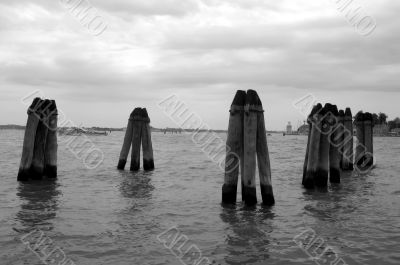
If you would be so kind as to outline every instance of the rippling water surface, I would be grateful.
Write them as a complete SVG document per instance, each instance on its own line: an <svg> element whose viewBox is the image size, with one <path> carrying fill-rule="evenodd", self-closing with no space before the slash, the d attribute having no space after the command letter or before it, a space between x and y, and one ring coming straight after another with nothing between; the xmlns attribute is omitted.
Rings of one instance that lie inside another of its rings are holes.
<svg viewBox="0 0 400 265"><path fill-rule="evenodd" d="M23 131L0 130L0 182L0 264L42 264L40 260L21 243L20 238L33 229L40 229L77 264L181 264L179 260L157 240L157 235L174 226L201 250L203 256L208 258L215 264L317 264L295 244L293 238L306 229L311 229L348 264L400 264L400 138L375 138L377 168L367 175L346 174L342 178L342 184L329 187L329 192L307 192L301 187L302 169L307 138L302 136L284 137L278 134L268 137L271 159L276 206L269 208L258 205L254 208L247 208L240 204L235 207L222 207L220 203L223 173L191 140L190 135L166 135L153 132L153 142L156 170L152 172L117 171L116 167L124 134L120 132L105 136L91 138L105 154L104 163L96 169L89 170L69 152L64 144L59 145L58 180L54 182L17 183L16 179L22 149ZM219 134L225 139L225 134Z"/></svg>

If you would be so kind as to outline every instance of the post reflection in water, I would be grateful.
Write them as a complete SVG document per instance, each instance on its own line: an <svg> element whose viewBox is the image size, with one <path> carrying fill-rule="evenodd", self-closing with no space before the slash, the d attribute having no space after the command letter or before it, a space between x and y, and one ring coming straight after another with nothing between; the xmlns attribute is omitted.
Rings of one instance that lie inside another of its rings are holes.
<svg viewBox="0 0 400 265"><path fill-rule="evenodd" d="M150 225L146 222L144 223L139 220L146 217L153 207L152 194L155 188L152 183L153 172L141 172L121 172L121 181L119 185L119 189L124 202L124 205L118 214L119 224L126 235L131 234L139 229L143 229L144 233L148 227L143 228L143 225Z"/></svg>
<svg viewBox="0 0 400 265"><path fill-rule="evenodd" d="M152 177L154 173L150 171L148 172L121 172L120 174L122 178L121 183L119 186L119 190L124 198L132 199L136 199L144 202L152 198L152 194L154 187L151 182Z"/></svg>
<svg viewBox="0 0 400 265"><path fill-rule="evenodd" d="M306 215L311 216L315 223L316 229L320 226L326 226L326 222L330 222L332 226L336 226L341 229L352 225L354 220L353 212L357 212L361 205L370 199L367 195L375 189L373 183L367 181L363 178L358 178L354 176L354 173L344 172L342 176L342 184L331 184L328 191L304 191L303 196L305 202L304 211Z"/></svg>
<svg viewBox="0 0 400 265"><path fill-rule="evenodd" d="M371 199L370 194L375 192L375 184L370 180L365 177L360 177L354 172L344 172L342 176L341 184L335 184L330 186L328 192L312 191L307 191L303 192L305 205L304 206L305 222L303 230L312 229L316 232L316 238L322 238L325 243L321 245L321 249L332 246L337 249L346 249L347 253L335 252L338 257L343 259L349 264L356 264L355 256L365 253L365 249L356 241L361 237L353 232L359 230L374 231L375 226L361 217L367 214L364 212L369 209L362 206L366 205L371 205Z"/></svg>
<svg viewBox="0 0 400 265"><path fill-rule="evenodd" d="M143 244L143 240L149 237L149 232L154 231L155 223L156 221L149 217L149 213L154 209L153 195L154 187L152 183L153 172L120 172L121 180L118 188L123 199L123 206L115 215L117 218L115 222L117 227L114 233L117 238L118 236L118 243L124 246L129 254L127 259L136 264L143 264L143 259L139 258L132 259L132 257L138 257L142 253L146 253L149 247Z"/></svg>
<svg viewBox="0 0 400 265"><path fill-rule="evenodd" d="M22 229L26 230L39 229L49 231L53 230L53 224L52 220L57 216L58 202L61 193L59 189L59 185L56 180L45 180L41 181L35 181L24 183L19 183L18 189L16 195L21 201L21 209L16 215L16 221L20 223Z"/></svg>
<svg viewBox="0 0 400 265"><path fill-rule="evenodd" d="M269 249L271 242L271 236L269 235L272 231L272 225L270 221L274 218L274 214L269 207L257 206L258 209L254 209L254 207L223 205L221 214L220 215L221 220L228 225L226 232L227 237L226 239L227 247L226 252L229 253L224 259L225 263L234 265L245 264L252 264L261 260L266 261L270 258Z"/></svg>

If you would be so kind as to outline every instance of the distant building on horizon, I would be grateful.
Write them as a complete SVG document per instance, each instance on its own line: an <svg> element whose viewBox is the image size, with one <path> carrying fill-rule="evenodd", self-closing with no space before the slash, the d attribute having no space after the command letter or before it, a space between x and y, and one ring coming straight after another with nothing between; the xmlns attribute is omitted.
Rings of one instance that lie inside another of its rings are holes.
<svg viewBox="0 0 400 265"><path fill-rule="evenodd" d="M400 128L394 128L396 129L392 129L391 132L392 133L396 133L400 135Z"/></svg>
<svg viewBox="0 0 400 265"><path fill-rule="evenodd" d="M298 128L298 134L303 135L308 135L309 133L309 125L305 123L303 125Z"/></svg>
<svg viewBox="0 0 400 265"><path fill-rule="evenodd" d="M293 133L293 128L290 121L289 123L288 121L288 124L286 128L286 133L289 135Z"/></svg>
<svg viewBox="0 0 400 265"><path fill-rule="evenodd" d="M385 124L378 124L373 127L373 135L378 136L383 136L388 135L389 131L389 127Z"/></svg>

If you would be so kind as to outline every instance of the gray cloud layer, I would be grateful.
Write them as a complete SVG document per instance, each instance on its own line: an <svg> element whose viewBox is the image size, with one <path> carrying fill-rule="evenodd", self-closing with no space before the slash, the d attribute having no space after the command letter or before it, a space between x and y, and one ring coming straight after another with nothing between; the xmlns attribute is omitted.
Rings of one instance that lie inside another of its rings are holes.
<svg viewBox="0 0 400 265"><path fill-rule="evenodd" d="M0 6L0 82L3 91L9 91L9 87L39 87L56 90L55 94L74 100L85 98L89 101L130 101L134 95L147 101L164 91L185 91L185 93L202 94L212 93L222 98L232 96L232 90L239 88L267 88L284 91L374 91L397 93L400 64L399 41L400 23L399 19L400 3L392 1L362 1L363 9L377 20L377 28L369 37L360 36L331 2L321 3L311 3L307 0L270 2L258 0L148 0L144 1L132 0L95 0L89 1L108 24L107 30L98 37L92 36L59 2L42 0L32 1L21 0L17 1L1 1Z"/></svg>

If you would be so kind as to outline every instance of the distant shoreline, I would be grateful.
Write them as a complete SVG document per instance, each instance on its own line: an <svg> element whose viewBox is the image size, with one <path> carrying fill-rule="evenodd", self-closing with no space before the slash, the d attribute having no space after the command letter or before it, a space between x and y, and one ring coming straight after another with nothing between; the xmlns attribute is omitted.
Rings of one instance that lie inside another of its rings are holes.
<svg viewBox="0 0 400 265"><path fill-rule="evenodd" d="M0 130L25 130L26 126L18 125L0 125ZM102 131L124 131L124 128L116 128L98 127L92 127L90 128L95 130ZM58 127L59 129L66 128L68 127Z"/></svg>
<svg viewBox="0 0 400 265"><path fill-rule="evenodd" d="M0 130L25 130L25 126L17 125L0 125Z"/></svg>
<svg viewBox="0 0 400 265"><path fill-rule="evenodd" d="M0 130L25 130L25 126L19 125L0 125ZM119 131L123 132L127 128L117 128L97 127L91 127L87 129L92 129L98 131ZM198 130L190 129L183 130L176 128L168 128L169 130L176 131L188 132L189 133L197 131ZM390 135L383 135L379 134L381 135L374 135L375 138L391 138L395 137L399 138L400 136ZM270 134L282 134L285 132L281 131L268 131L265 133ZM165 130L166 129L157 128L153 128L152 126L152 131L155 132L164 132ZM215 130L211 129L210 132L221 133L227 133L227 130ZM293 136L303 135L304 136L308 136L306 135L301 134L297 134ZM207 132L207 130L200 130L200 132ZM285 135L287 136L291 136L293 135L287 134ZM65 127L59 127L59 129L60 129ZM167 132L170 133L170 131Z"/></svg>
<svg viewBox="0 0 400 265"><path fill-rule="evenodd" d="M198 131L194 129L189 129L171 128L156 128L152 127L152 131L155 132L163 132L167 129L169 133L171 131L172 131L193 132ZM25 130L25 126L19 125L10 124L8 125L0 125L0 130ZM92 129L98 131L124 131L127 129L125 128L119 128L99 127L89 127L87 128ZM198 130L201 132L205 132L209 131L219 133L227 133L227 130L217 130L211 129L209 130ZM283 131L267 131L267 133L283 133ZM59 129L63 128L65 127L59 127ZM87 127L82 127L85 128Z"/></svg>

